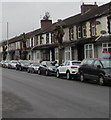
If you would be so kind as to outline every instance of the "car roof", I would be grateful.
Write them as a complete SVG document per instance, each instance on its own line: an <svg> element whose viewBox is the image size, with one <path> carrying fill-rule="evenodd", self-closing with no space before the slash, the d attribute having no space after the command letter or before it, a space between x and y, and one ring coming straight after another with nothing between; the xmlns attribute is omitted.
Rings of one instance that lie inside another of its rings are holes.
<svg viewBox="0 0 111 120"><path fill-rule="evenodd" d="M64 62L80 62L82 61L74 60L67 60Z"/></svg>
<svg viewBox="0 0 111 120"><path fill-rule="evenodd" d="M111 61L111 59L107 59L101 58L87 58L83 60L107 60Z"/></svg>

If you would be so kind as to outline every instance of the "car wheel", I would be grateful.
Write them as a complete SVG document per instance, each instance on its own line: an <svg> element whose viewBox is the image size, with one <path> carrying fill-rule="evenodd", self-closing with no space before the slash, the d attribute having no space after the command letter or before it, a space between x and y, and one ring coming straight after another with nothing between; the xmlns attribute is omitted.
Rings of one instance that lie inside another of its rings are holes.
<svg viewBox="0 0 111 120"><path fill-rule="evenodd" d="M31 70L27 69L27 72L30 73L30 71Z"/></svg>
<svg viewBox="0 0 111 120"><path fill-rule="evenodd" d="M71 77L70 73L71 72L67 71L66 76L66 77L68 81Z"/></svg>
<svg viewBox="0 0 111 120"><path fill-rule="evenodd" d="M35 73L34 69L32 69L32 73Z"/></svg>
<svg viewBox="0 0 111 120"><path fill-rule="evenodd" d="M99 76L99 81L98 79L99 85L103 86L104 84L105 86L105 81L103 76L101 76L103 75Z"/></svg>
<svg viewBox="0 0 111 120"><path fill-rule="evenodd" d="M17 66L15 69L18 70Z"/></svg>
<svg viewBox="0 0 111 120"><path fill-rule="evenodd" d="M38 73L40 76L41 72L40 69L38 69Z"/></svg>
<svg viewBox="0 0 111 120"><path fill-rule="evenodd" d="M22 71L22 67L19 67L19 70Z"/></svg>
<svg viewBox="0 0 111 120"><path fill-rule="evenodd" d="M46 76L50 75L49 74L48 70L46 70L45 73Z"/></svg>
<svg viewBox="0 0 111 120"><path fill-rule="evenodd" d="M85 81L84 74L82 72L80 75L80 81L83 82Z"/></svg>
<svg viewBox="0 0 111 120"><path fill-rule="evenodd" d="M57 70L56 75L57 79L58 78L60 77L59 70Z"/></svg>

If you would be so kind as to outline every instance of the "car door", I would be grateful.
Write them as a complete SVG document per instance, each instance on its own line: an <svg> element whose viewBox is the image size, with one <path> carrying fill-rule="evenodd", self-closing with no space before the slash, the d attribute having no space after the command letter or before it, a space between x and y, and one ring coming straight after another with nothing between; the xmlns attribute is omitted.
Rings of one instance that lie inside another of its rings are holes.
<svg viewBox="0 0 111 120"><path fill-rule="evenodd" d="M46 62L43 62L41 68L41 72L44 73L45 73L46 69Z"/></svg>
<svg viewBox="0 0 111 120"><path fill-rule="evenodd" d="M63 62L61 66L60 64L59 71L61 74L65 74L65 68L66 62L64 62L64 64Z"/></svg>
<svg viewBox="0 0 111 120"><path fill-rule="evenodd" d="M95 60L93 64L93 66L91 72L91 78L97 80L99 75L101 71L101 68L103 68L103 66L99 60Z"/></svg>
<svg viewBox="0 0 111 120"><path fill-rule="evenodd" d="M93 70L91 69L93 69L93 65L94 61L93 59L89 59L87 62L87 66L86 64L85 69L86 78L91 79L92 78L92 74Z"/></svg>
<svg viewBox="0 0 111 120"><path fill-rule="evenodd" d="M71 61L67 61L64 68L64 73L66 73L68 69L69 68L71 63L69 62Z"/></svg>

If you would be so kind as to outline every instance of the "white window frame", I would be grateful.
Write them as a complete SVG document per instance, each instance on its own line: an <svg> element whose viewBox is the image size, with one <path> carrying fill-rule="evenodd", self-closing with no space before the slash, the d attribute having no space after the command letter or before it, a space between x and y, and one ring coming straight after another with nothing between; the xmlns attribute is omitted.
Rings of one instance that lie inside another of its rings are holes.
<svg viewBox="0 0 111 120"><path fill-rule="evenodd" d="M74 29L75 28L71 27L69 29L69 40L74 40Z"/></svg>
<svg viewBox="0 0 111 120"><path fill-rule="evenodd" d="M85 54L85 58L94 58L94 44L86 44L84 45L84 54ZM92 57L89 57L90 55L89 55L89 51L92 50ZM90 48L89 46L92 46L91 49ZM87 51L88 51L88 55L87 55ZM86 48L86 46L88 47ZM87 57L88 56L88 57Z"/></svg>
<svg viewBox="0 0 111 120"><path fill-rule="evenodd" d="M83 37L81 35L82 30L81 32L81 26L78 26L77 31L78 29L78 38L79 38Z"/></svg>
<svg viewBox="0 0 111 120"><path fill-rule="evenodd" d="M84 24L82 27L82 33L83 37L86 37L86 26Z"/></svg>
<svg viewBox="0 0 111 120"><path fill-rule="evenodd" d="M96 35L96 27L94 23L92 23L91 26L91 35L94 36Z"/></svg>
<svg viewBox="0 0 111 120"><path fill-rule="evenodd" d="M65 50L65 60L72 60L71 47L66 47ZM68 58L67 54L68 56L68 53L70 58Z"/></svg>
<svg viewBox="0 0 111 120"><path fill-rule="evenodd" d="M103 53L104 49L107 49L107 51L110 51L108 50L110 47L111 49L111 46L108 45L111 44L111 43L102 43L102 51ZM105 45L107 46L104 46Z"/></svg>

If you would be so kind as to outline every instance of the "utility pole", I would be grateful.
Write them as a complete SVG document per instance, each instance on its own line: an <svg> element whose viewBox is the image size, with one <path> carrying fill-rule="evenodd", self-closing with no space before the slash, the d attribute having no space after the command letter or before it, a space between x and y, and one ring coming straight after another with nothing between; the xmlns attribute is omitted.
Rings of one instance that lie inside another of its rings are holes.
<svg viewBox="0 0 111 120"><path fill-rule="evenodd" d="M6 25L7 23L7 60L9 60L9 43L8 39L9 31L9 25L7 21Z"/></svg>

